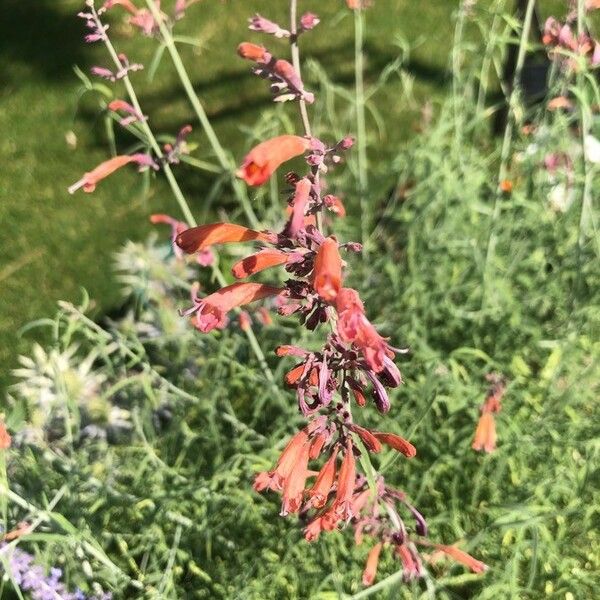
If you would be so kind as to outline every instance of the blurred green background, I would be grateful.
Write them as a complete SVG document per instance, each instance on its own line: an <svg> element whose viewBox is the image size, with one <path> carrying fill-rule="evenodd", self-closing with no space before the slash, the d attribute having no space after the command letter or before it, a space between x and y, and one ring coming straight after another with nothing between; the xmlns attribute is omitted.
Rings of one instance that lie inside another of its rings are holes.
<svg viewBox="0 0 600 600"><path fill-rule="evenodd" d="M82 287L88 289L100 312L119 302L111 272L112 254L126 239L143 239L149 230L147 215L162 209L177 212L169 191L158 181L147 198L140 179L131 168L103 182L93 195L67 195L67 187L109 155L102 115L96 104L79 100L80 83L72 70L76 64L86 73L93 64L107 65L103 47L83 44L84 22L75 16L84 4L78 0L36 0L35 7L17 0L4 0L0 6L0 154L2 161L0 184L0 221L4 230L0 247L0 388L7 383L18 352L25 351L30 340L46 334L38 328L23 337L18 332L26 323L49 315L57 299L78 299ZM441 93L448 81L454 15L458 0L433 0L425 3L408 0L380 0L368 14L366 37L366 83L378 76L382 68L401 52L399 41L411 47L405 66L417 103L408 103L404 93L407 82L393 76L377 99L377 109L386 118L382 142L391 154L410 133L421 102ZM247 16L259 11L286 21L286 3L254 0L205 0L190 9L187 18L178 25L178 32L193 37L201 47L182 46L181 50L198 93L224 145L241 158L243 152L241 128L251 126L270 103L266 87L257 85L246 64L235 55L235 46L245 39L254 39L245 24ZM299 9L317 11L322 20L318 34L306 41L304 55L327 65L328 75L335 84L353 86L353 22L342 1L319 2L303 0ZM162 61L154 81L149 85L147 69L133 76L156 132L174 134L183 123L196 123L167 59ZM124 24L118 6L110 20L120 46L133 61L150 64L153 48ZM202 209L206 182L194 172L181 166L178 175L195 211ZM194 156L205 158L211 156L198 127L189 139L200 146ZM561 1L543 2L544 14L561 5ZM125 151L127 142L120 141L118 148Z"/></svg>

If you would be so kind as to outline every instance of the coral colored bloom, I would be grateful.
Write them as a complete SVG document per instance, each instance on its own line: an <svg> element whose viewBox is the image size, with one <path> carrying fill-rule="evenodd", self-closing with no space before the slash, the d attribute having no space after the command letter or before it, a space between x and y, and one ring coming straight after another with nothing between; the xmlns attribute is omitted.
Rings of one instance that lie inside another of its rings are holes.
<svg viewBox="0 0 600 600"><path fill-rule="evenodd" d="M350 439L348 439L343 460L340 469L337 482L337 491L334 505L335 509L334 511L341 519L345 520L350 519L353 515L351 508L351 502L355 484L356 476L356 466L352 443Z"/></svg>
<svg viewBox="0 0 600 600"><path fill-rule="evenodd" d="M284 484L282 498L281 516L285 516L289 514L298 512L302 503L304 488L308 472L307 470L309 457L310 444L307 440L302 446L291 471Z"/></svg>
<svg viewBox="0 0 600 600"><path fill-rule="evenodd" d="M391 433L373 432L376 438L387 445L405 455L406 457L411 458L416 455L416 448L411 443L400 436Z"/></svg>
<svg viewBox="0 0 600 600"><path fill-rule="evenodd" d="M264 47L259 45L248 42L244 42L239 44L237 51L239 56L245 59L252 60L256 62L267 62L270 60L271 56Z"/></svg>
<svg viewBox="0 0 600 600"><path fill-rule="evenodd" d="M145 154L136 154L132 155L120 155L103 162L90 172L85 173L81 179L67 189L71 195L78 189L83 188L84 192L89 193L93 192L100 181L107 177L120 168L127 164L134 162L141 166L155 166L154 162L151 157Z"/></svg>
<svg viewBox="0 0 600 600"><path fill-rule="evenodd" d="M381 452L381 444L374 433L367 429L360 426L353 424L348 425L349 429L356 433L361 439L369 451L376 453Z"/></svg>
<svg viewBox="0 0 600 600"><path fill-rule="evenodd" d="M0 419L0 450L5 450L10 448L12 439L6 428L6 427L2 419Z"/></svg>
<svg viewBox="0 0 600 600"><path fill-rule="evenodd" d="M368 586L372 585L375 579L380 553L383 545L381 542L372 547L369 553L364 571L363 573L362 580L363 585Z"/></svg>
<svg viewBox="0 0 600 600"><path fill-rule="evenodd" d="M267 242L272 241L273 236L268 233L256 231L239 225L228 223L213 223L190 228L186 230L176 237L176 244L186 253L192 253L212 245L226 243L252 241L260 241Z"/></svg>
<svg viewBox="0 0 600 600"><path fill-rule="evenodd" d="M374 327L365 316L364 308L357 291L350 288L340 288L336 300L336 308L339 316L338 325L338 332L342 340L348 343L354 343L361 351L371 369L376 372L382 371L385 367L385 359L390 351L388 343L377 332Z"/></svg>
<svg viewBox="0 0 600 600"><path fill-rule="evenodd" d="M286 384L290 386L294 386L300 379L304 371L305 366L303 362L302 364L298 365L286 373L285 377L284 377Z"/></svg>
<svg viewBox="0 0 600 600"><path fill-rule="evenodd" d="M228 312L234 308L271 296L281 293L284 289L257 283L236 283L225 287L203 298L195 298L193 307L183 313L187 315L194 313L193 324L199 330L206 333L225 324Z"/></svg>
<svg viewBox="0 0 600 600"><path fill-rule="evenodd" d="M422 566L417 552L414 548L412 544L403 543L396 546L395 551L401 560L403 567L403 577L405 581L409 581L415 578L421 577L422 573Z"/></svg>
<svg viewBox="0 0 600 600"><path fill-rule="evenodd" d="M446 545L434 544L433 546L439 551L454 559L456 561L465 566L475 573L484 573L489 567L484 563L476 559L467 553L452 545Z"/></svg>
<svg viewBox="0 0 600 600"><path fill-rule="evenodd" d="M294 196L292 201L291 216L284 230L284 234L289 237L296 237L299 231L306 227L305 218L305 213L310 197L312 185L309 179L305 177L296 183Z"/></svg>
<svg viewBox="0 0 600 600"><path fill-rule="evenodd" d="M320 508L324 506L326 502L334 482L336 470L337 447L321 469L314 484L310 490L308 490L308 495L314 508Z"/></svg>
<svg viewBox="0 0 600 600"><path fill-rule="evenodd" d="M235 277L239 279L258 273L268 268L284 264L287 262L289 255L282 251L275 249L265 249L241 260L234 264L232 268L232 272Z"/></svg>
<svg viewBox="0 0 600 600"><path fill-rule="evenodd" d="M306 526L304 530L304 534L305 540L309 542L316 541L320 535L320 534L323 529L323 517L317 517Z"/></svg>
<svg viewBox="0 0 600 600"><path fill-rule="evenodd" d="M309 457L312 460L316 459L320 454L323 448L329 437L329 433L326 431L322 431L314 436L311 446Z"/></svg>
<svg viewBox="0 0 600 600"><path fill-rule="evenodd" d="M334 302L341 287L342 279L342 264L337 241L331 237L326 239L320 246L315 258L313 277L313 287L320 297L327 302Z"/></svg>
<svg viewBox="0 0 600 600"><path fill-rule="evenodd" d="M289 476L297 461L298 456L308 441L308 435L306 431L301 430L291 438L278 460L275 468L267 473L259 473L255 479L254 485L254 489L259 492L266 489L270 489L275 491L282 490L285 482Z"/></svg>
<svg viewBox="0 0 600 600"><path fill-rule="evenodd" d="M252 149L245 158L243 163L237 173L238 177L244 179L248 185L255 186L261 185L266 182L278 167L285 162L304 153L310 146L309 140L300 136L290 135L282 135L262 142Z"/></svg>
<svg viewBox="0 0 600 600"><path fill-rule="evenodd" d="M491 412L483 412L479 419L471 449L478 451L482 450L488 453L490 453L495 450L497 437L494 417Z"/></svg>

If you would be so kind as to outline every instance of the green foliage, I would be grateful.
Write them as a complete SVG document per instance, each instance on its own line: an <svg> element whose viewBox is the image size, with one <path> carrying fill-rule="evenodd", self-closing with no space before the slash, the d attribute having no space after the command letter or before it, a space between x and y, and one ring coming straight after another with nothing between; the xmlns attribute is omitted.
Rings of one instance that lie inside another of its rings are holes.
<svg viewBox="0 0 600 600"><path fill-rule="evenodd" d="M413 461L385 453L373 461L389 480L404 490L429 520L432 540L457 542L492 567L486 575L474 576L447 564L432 567L425 582L403 585L396 560L385 556L375 587L364 591L358 583L367 547L355 547L345 531L324 536L317 544L304 542L296 517L280 519L277 498L252 493L252 474L272 464L298 420L290 392L273 395L236 324L211 335L198 335L176 317L176 309L187 306L190 283L200 271L173 258L167 245L128 243L117 257L119 279L128 299L123 312L98 324L85 316L91 306L62 303L59 315L47 324L52 347L22 364L24 381L14 390L7 424L16 433L17 447L7 452L10 493L1 496L6 527L25 519L37 523L35 530L17 540L43 564L63 566L72 587L97 581L119 598L357 599L362 598L594 598L600 585L599 491L600 448L594 415L600 372L600 270L594 212L588 221L580 217L586 168L597 185L597 165L582 163L577 134L578 115L550 117L539 107L522 107L522 115L541 127L532 137L516 131L510 168L512 195L497 195L500 141L490 135L490 117L497 107L491 99L507 40L516 37L497 2L498 13L478 11L455 46L459 66L452 94L433 103L434 116L406 146L372 144L369 201L375 225L368 259L352 258L352 284L363 292L368 313L395 342L411 349L400 364L406 383L392 398L392 411L385 419L367 412L379 428L404 434L419 452ZM488 372L502 372L510 380L497 423L499 447L492 455L478 455L470 447ZM353 129L353 97L330 81L316 62L311 74L323 87L316 113L319 130L345 132ZM559 149L571 153L577 165L574 202L561 213L547 199L556 183L541 166L545 154ZM349 217L337 230L346 241L361 235L353 175L357 168L351 157L347 172L333 172L335 184L345 186ZM265 352L298 334L288 318L257 332ZM290 127L283 109L266 114L247 138ZM256 199L270 219L281 218L276 182ZM406 63L401 60L388 68L408 94ZM568 83L592 104L594 89L581 81ZM389 91L385 78L368 102L368 111ZM279 380L288 364L269 355L269 363ZM41 398L51 398L50 411L40 411ZM111 422L110 406L119 407L118 423ZM493 219L495 201L500 202L500 219ZM496 239L494 254L488 253L491 234ZM38 437L27 437L34 420ZM38 369L46 378L33 378L31 369ZM214 284L200 273L204 287Z"/></svg>

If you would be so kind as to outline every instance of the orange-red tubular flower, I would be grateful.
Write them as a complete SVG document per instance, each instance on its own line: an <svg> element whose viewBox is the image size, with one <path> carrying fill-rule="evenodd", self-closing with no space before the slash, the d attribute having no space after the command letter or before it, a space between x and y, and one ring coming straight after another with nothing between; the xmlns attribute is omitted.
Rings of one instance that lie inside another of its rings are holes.
<svg viewBox="0 0 600 600"><path fill-rule="evenodd" d="M240 279L259 272L271 267L281 265L286 263L289 255L286 253L276 249L264 249L241 260L234 264L232 268L232 272L235 277Z"/></svg>
<svg viewBox="0 0 600 600"><path fill-rule="evenodd" d="M238 45L237 52L239 56L245 59L252 60L258 62L264 62L270 59L270 55L263 46L248 42L243 42Z"/></svg>
<svg viewBox="0 0 600 600"><path fill-rule="evenodd" d="M142 154L136 154L132 155L120 155L103 162L91 171L84 174L81 179L68 188L68 192L72 194L82 187L84 192L89 193L93 192L99 182L110 175L117 170L129 163L134 162L141 165L146 165L150 166L153 162L149 156Z"/></svg>
<svg viewBox="0 0 600 600"><path fill-rule="evenodd" d="M340 469L337 482L337 490L334 505L335 508L334 513L344 520L350 519L353 515L351 509L351 505L356 477L356 467L352 441L348 439L343 460Z"/></svg>
<svg viewBox="0 0 600 600"><path fill-rule="evenodd" d="M483 412L480 416L472 444L472 448L477 451L483 451L490 453L495 450L497 438L494 415L490 412Z"/></svg>
<svg viewBox="0 0 600 600"><path fill-rule="evenodd" d="M485 563L476 559L467 553L452 545L444 545L434 544L434 547L439 551L451 557L451 558L465 566L475 573L482 573L486 571L488 567Z"/></svg>
<svg viewBox="0 0 600 600"><path fill-rule="evenodd" d="M376 453L381 452L381 444L375 433L367 429L357 425L352 424L347 426L359 436L369 451Z"/></svg>
<svg viewBox="0 0 600 600"><path fill-rule="evenodd" d="M342 218L346 216L346 211L343 203L339 197L332 195L327 195L323 197L323 201L328 210Z"/></svg>
<svg viewBox="0 0 600 600"><path fill-rule="evenodd" d="M298 512L302 503L304 488L308 474L308 465L310 444L305 442L298 453L297 458L291 472L285 482L283 490L282 501L281 516L285 516L291 513Z"/></svg>
<svg viewBox="0 0 600 600"><path fill-rule="evenodd" d="M320 534L323 529L323 517L317 517L307 525L304 530L304 536L306 541L311 542L317 540Z"/></svg>
<svg viewBox="0 0 600 600"><path fill-rule="evenodd" d="M197 300L195 306L190 312L196 312L193 321L194 326L203 332L208 332L225 324L228 311L240 306L271 296L281 293L284 289L258 283L235 283L219 290L208 296Z"/></svg>
<svg viewBox="0 0 600 600"><path fill-rule="evenodd" d="M241 178L245 180L248 185L259 186L266 182L278 167L283 163L302 154L308 149L310 144L308 139L293 135L282 135L265 141L259 144L250 151L236 174Z"/></svg>
<svg viewBox="0 0 600 600"><path fill-rule="evenodd" d="M379 335L364 313L364 307L357 291L351 288L340 288L336 298L336 308L339 317L337 326L339 334L343 341L355 344L361 351L371 369L378 373L384 369L385 357L391 354L387 341Z"/></svg>
<svg viewBox="0 0 600 600"><path fill-rule="evenodd" d="M341 287L342 279L342 264L337 241L333 238L329 237L324 240L317 253L315 259L313 275L313 287L320 297L327 302L334 302Z"/></svg>
<svg viewBox="0 0 600 600"><path fill-rule="evenodd" d="M308 495L314 508L320 508L324 506L327 500L330 491L333 485L335 477L337 453L337 447L321 469L313 486L308 492Z"/></svg>
<svg viewBox="0 0 600 600"><path fill-rule="evenodd" d="M0 450L5 450L10 448L12 439L6 428L6 427L2 419L0 419Z"/></svg>
<svg viewBox="0 0 600 600"><path fill-rule="evenodd" d="M364 571L363 573L362 580L363 585L368 586L372 585L375 579L378 565L379 557L383 544L381 542L372 547L369 553Z"/></svg>
<svg viewBox="0 0 600 600"><path fill-rule="evenodd" d="M281 455L275 467L272 471L259 473L255 478L254 489L259 492L267 489L278 490L282 490L285 482L289 476L297 461L299 455L308 441L308 435L306 431L302 430L291 438Z"/></svg>
<svg viewBox="0 0 600 600"><path fill-rule="evenodd" d="M410 459L416 455L416 448L411 443L400 436L391 433L373 432L375 437L381 442L400 452Z"/></svg>
<svg viewBox="0 0 600 600"><path fill-rule="evenodd" d="M296 183L294 196L292 201L291 216L285 228L285 235L291 237L295 237L298 232L306 227L305 211L310 197L310 193L312 185L309 179L305 177Z"/></svg>
<svg viewBox="0 0 600 600"><path fill-rule="evenodd" d="M239 225L228 223L213 223L190 228L180 233L176 238L175 242L185 253L192 253L200 250L212 245L226 243L252 241L259 241L268 242L273 240L273 235L266 232L259 232Z"/></svg>

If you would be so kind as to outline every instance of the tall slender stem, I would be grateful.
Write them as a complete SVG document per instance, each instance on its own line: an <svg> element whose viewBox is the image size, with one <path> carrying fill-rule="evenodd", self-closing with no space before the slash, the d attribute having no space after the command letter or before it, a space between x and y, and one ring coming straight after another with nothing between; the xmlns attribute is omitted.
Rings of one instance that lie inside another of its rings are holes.
<svg viewBox="0 0 600 600"><path fill-rule="evenodd" d="M583 185L578 232L576 258L577 268L577 275L575 289L574 298L581 285L581 256L582 256L589 216L592 210L592 205L591 189L593 181L593 172L588 163L588 159L586 155L586 138L589 134L590 128L590 115L588 103L586 102L587 96L585 89L585 75L580 67L577 74L577 88L583 93L578 102L581 124L580 129L582 150L581 161L583 176ZM577 22L578 36L582 36L585 32L585 0L578 0L577 9Z"/></svg>
<svg viewBox="0 0 600 600"><path fill-rule="evenodd" d="M361 234L363 246L363 253L366 259L368 255L368 244L371 221L370 208L367 200L368 176L366 129L364 81L364 56L363 52L364 38L364 16L362 8L356 8L354 12L355 36L355 54L354 58L355 72L355 98L358 171L361 217Z"/></svg>
<svg viewBox="0 0 600 600"><path fill-rule="evenodd" d="M290 35L292 64L299 78L301 78L301 69L298 40L297 15L297 0L290 0ZM312 137L312 131L305 99L299 98L299 106L300 114L306 136ZM316 218L316 226L319 231L323 231L324 227L323 223L322 212L318 211L315 216ZM319 188L319 172L317 167L314 171L314 183L316 188Z"/></svg>
<svg viewBox="0 0 600 600"><path fill-rule="evenodd" d="M290 32L292 63L297 74L301 79L301 68L299 54L298 38L297 19L297 0L290 0ZM310 137L312 136L311 127L305 100L301 97L299 101L300 112L306 135Z"/></svg>
<svg viewBox="0 0 600 600"><path fill-rule="evenodd" d="M515 121L515 106L521 91L521 77L526 55L528 39L530 34L536 0L528 0L519 46L517 59L508 104L507 124L505 128L501 150L500 165L498 179L495 194L483 275L482 298L482 308L486 305L490 274L495 253L495 248L497 241L496 227L501 211L501 182L505 180L507 176Z"/></svg>
<svg viewBox="0 0 600 600"><path fill-rule="evenodd" d="M162 39L167 49L185 92L214 152L221 167L231 175L231 184L234 192L251 226L259 229L260 223L250 203L244 184L235 177L234 173L235 165L230 156L226 153L217 136L212 126L204 108L195 91L179 53L170 29L166 24L154 0L146 0L147 5L159 27Z"/></svg>
<svg viewBox="0 0 600 600"><path fill-rule="evenodd" d="M193 216L186 200L169 164L163 161L163 171L175 197L189 226L196 226L197 222ZM251 327L243 329L252 349L266 378L278 392L273 374L268 365L265 356ZM141 126L148 142L159 159L163 157L163 152L146 119L141 121ZM144 114L134 88L127 74L122 78L131 103L139 114ZM104 43L116 67L122 70L122 64L114 47L108 36L105 36ZM218 258L212 268L212 274L221 286L227 285L227 281L218 265ZM100 28L101 23L94 8L94 15Z"/></svg>

